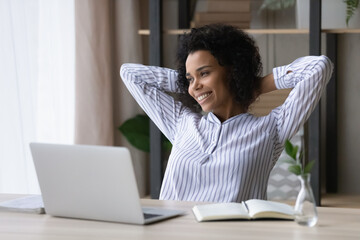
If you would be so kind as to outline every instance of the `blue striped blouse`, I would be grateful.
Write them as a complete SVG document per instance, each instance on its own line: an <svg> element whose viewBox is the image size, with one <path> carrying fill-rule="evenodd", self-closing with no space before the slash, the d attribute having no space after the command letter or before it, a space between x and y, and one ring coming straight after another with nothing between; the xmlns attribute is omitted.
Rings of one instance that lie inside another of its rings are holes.
<svg viewBox="0 0 360 240"><path fill-rule="evenodd" d="M202 114L194 113L165 92L176 92L177 71L165 68L135 64L123 64L119 73L129 91L143 109L173 145L161 189L160 199L169 200L203 201L216 202L239 202L249 199L266 199L267 186L269 175L283 149L284 141L292 137L308 118L318 102L325 87L331 76L333 67L331 61L325 56L308 56L297 59L289 65L278 67L273 69L275 84L278 89L293 88L283 105L276 108L267 116L257 117L247 113L240 114L222 122L212 113Z"/></svg>

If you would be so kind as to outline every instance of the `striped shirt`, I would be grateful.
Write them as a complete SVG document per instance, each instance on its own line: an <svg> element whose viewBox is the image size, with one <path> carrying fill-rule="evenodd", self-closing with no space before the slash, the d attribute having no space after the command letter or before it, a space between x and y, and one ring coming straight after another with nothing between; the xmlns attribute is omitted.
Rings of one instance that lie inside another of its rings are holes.
<svg viewBox="0 0 360 240"><path fill-rule="evenodd" d="M222 122L211 112L205 114L195 113L165 92L176 92L177 71L165 68L135 64L125 64L121 66L120 75L128 89L141 107L173 145L161 188L160 199L165 200L205 201L214 202L239 202L249 199L266 199L267 186L269 175L284 147L285 140L290 139L305 122L317 104L326 85L331 76L333 65L326 56L308 56L297 59L289 65L278 67L273 69L275 84L278 89L293 88L283 105L276 108L267 116L257 117L247 113L240 114Z"/></svg>

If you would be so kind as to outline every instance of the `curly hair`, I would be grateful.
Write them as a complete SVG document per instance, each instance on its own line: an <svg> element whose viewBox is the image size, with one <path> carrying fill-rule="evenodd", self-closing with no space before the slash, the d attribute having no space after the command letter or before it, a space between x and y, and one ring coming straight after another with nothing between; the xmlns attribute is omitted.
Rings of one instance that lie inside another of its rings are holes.
<svg viewBox="0 0 360 240"><path fill-rule="evenodd" d="M199 111L201 108L197 102L188 93L189 82L186 78L186 67L185 65L188 55L198 50L207 50L215 57L220 65L229 69L227 75L230 90L236 101L246 110L255 100L259 92L260 82L262 71L262 66L260 54L255 42L251 37L241 30L231 25L216 24L212 24L197 28L193 28L190 32L181 36L177 54L177 68L178 74L177 85L181 94L180 101L195 111Z"/></svg>

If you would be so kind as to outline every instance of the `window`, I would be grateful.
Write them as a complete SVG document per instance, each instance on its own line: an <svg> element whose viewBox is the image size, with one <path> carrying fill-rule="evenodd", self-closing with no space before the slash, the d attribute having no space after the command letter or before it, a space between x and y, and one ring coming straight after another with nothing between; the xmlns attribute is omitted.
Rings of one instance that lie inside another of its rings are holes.
<svg viewBox="0 0 360 240"><path fill-rule="evenodd" d="M29 142L73 143L74 127L74 83L75 45L74 0L1 0L0 5L0 30L2 34L0 41L0 137L0 192L13 193L40 193L29 147Z"/></svg>

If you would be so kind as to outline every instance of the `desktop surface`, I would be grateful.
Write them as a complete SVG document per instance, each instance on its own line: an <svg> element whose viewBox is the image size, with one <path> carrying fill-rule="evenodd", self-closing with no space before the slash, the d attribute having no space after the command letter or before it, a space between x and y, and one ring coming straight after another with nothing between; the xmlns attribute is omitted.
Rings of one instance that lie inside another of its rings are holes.
<svg viewBox="0 0 360 240"><path fill-rule="evenodd" d="M74 219L60 218L42 214L0 212L0 239L19 239L23 240L30 239L44 239L48 240L59 239L75 239L79 240L84 239L155 239L153 240L169 239L173 240L180 239L286 239L360 239L360 209L346 208L338 208L318 207L319 219L318 224L314 227L310 228L297 225L294 221L280 221L270 220L248 221L229 221L207 222L197 223L190 209L196 204L202 204L194 202L163 201L147 199L141 200L143 206L158 207L173 209L184 210L186 214L182 216L150 225L143 226L106 222ZM5 201L19 196L13 195L0 194L0 201Z"/></svg>

